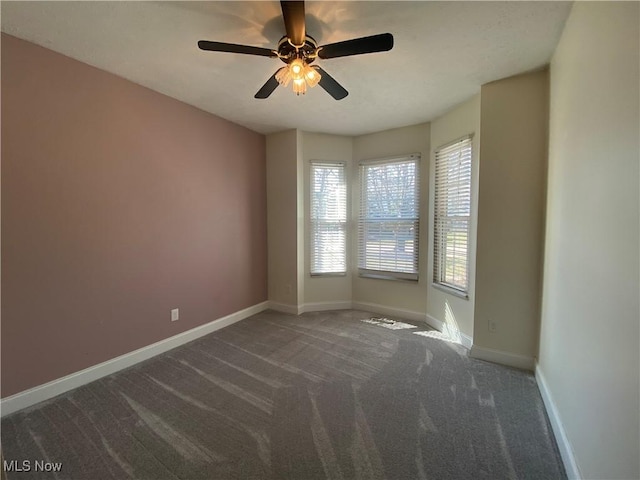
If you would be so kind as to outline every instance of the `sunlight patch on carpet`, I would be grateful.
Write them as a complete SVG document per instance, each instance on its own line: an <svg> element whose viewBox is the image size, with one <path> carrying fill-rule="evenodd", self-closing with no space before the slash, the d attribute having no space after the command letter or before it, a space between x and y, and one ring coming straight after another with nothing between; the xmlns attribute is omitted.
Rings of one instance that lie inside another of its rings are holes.
<svg viewBox="0 0 640 480"><path fill-rule="evenodd" d="M397 330L418 328L417 326L406 323L393 320L383 317L370 317L372 318L360 320L363 322L376 325L392 330Z"/></svg>
<svg viewBox="0 0 640 480"><path fill-rule="evenodd" d="M412 332L416 335L418 335L436 339L451 343L461 344L460 339L453 338L446 333L435 330L428 331L422 331Z"/></svg>

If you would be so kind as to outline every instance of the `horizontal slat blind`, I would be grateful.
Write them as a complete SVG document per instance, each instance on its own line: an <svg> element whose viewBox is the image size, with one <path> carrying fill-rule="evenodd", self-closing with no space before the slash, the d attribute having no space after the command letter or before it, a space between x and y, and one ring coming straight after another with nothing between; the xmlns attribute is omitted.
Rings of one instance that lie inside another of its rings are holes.
<svg viewBox="0 0 640 480"><path fill-rule="evenodd" d="M469 233L471 209L471 173L472 145L470 136L436 151L435 172L434 235L434 282L460 291L466 294L468 290L469 242Z"/></svg>
<svg viewBox="0 0 640 480"><path fill-rule="evenodd" d="M358 235L359 269L361 274L389 276L414 280L418 278L419 195L418 155L405 158L367 163L360 165L361 196Z"/></svg>
<svg viewBox="0 0 640 480"><path fill-rule="evenodd" d="M311 167L311 210L310 214L311 230L311 263L310 270L312 275L329 274L338 274L346 272L346 223L347 219L345 169L345 164L312 162Z"/></svg>

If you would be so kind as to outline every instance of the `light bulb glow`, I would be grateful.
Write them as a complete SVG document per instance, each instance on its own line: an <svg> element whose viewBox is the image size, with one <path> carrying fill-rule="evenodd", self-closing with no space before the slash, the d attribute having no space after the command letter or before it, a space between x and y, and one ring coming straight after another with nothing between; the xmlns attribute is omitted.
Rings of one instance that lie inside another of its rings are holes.
<svg viewBox="0 0 640 480"><path fill-rule="evenodd" d="M280 83L279 84L285 87L288 85L291 80L291 75L288 67L281 67L283 68L279 69L275 76L276 80Z"/></svg>
<svg viewBox="0 0 640 480"><path fill-rule="evenodd" d="M316 86L320 80L321 76L317 70L305 64L304 75L305 73L305 79L308 85L312 88Z"/></svg>
<svg viewBox="0 0 640 480"><path fill-rule="evenodd" d="M306 92L306 83L303 77L299 79L294 79L293 82L293 90L296 95L305 94Z"/></svg>
<svg viewBox="0 0 640 480"><path fill-rule="evenodd" d="M308 86L312 88L318 84L321 78L320 73L315 69L311 67L300 58L296 58L286 66L281 68L276 72L275 77L279 84L285 87L293 80L293 90L296 95L305 94Z"/></svg>
<svg viewBox="0 0 640 480"><path fill-rule="evenodd" d="M289 68L291 75L294 80L303 79L304 75L304 68L305 66L302 60L297 58L290 63Z"/></svg>

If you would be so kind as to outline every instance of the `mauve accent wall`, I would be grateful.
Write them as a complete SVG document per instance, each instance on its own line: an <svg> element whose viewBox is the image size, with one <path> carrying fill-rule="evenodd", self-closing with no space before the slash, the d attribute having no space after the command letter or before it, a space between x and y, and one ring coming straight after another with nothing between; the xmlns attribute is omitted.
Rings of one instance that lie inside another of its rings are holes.
<svg viewBox="0 0 640 480"><path fill-rule="evenodd" d="M265 137L254 132L113 75L22 40L2 34L2 78L2 398L134 350L267 300ZM180 308L180 321L170 322L170 309Z"/></svg>

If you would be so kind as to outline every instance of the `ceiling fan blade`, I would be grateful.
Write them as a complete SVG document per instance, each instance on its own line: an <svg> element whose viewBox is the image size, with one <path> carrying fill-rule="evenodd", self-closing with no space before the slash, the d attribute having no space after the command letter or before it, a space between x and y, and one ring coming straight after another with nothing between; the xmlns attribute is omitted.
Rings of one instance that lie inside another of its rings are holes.
<svg viewBox="0 0 640 480"><path fill-rule="evenodd" d="M273 74L267 81L260 89L255 95L254 98L259 99L264 99L268 98L279 85L279 83L276 79L276 74Z"/></svg>
<svg viewBox="0 0 640 480"><path fill-rule="evenodd" d="M343 99L348 95L348 91L341 86L338 82L319 66L313 66L312 68L316 69L320 73L321 77L319 83L320 86L331 95L334 99L339 100Z"/></svg>
<svg viewBox="0 0 640 480"><path fill-rule="evenodd" d="M349 40L321 46L318 53L319 58L325 59L379 52L391 50L394 44L393 34L388 33L376 35Z"/></svg>
<svg viewBox="0 0 640 480"><path fill-rule="evenodd" d="M305 42L306 35L305 26L305 12L304 1L289 1L281 0L281 7L287 36L292 44L296 46L302 46Z"/></svg>
<svg viewBox="0 0 640 480"><path fill-rule="evenodd" d="M201 50L212 51L234 53L272 57L277 57L277 52L266 48L242 45L211 41L201 40L198 42L198 46Z"/></svg>

